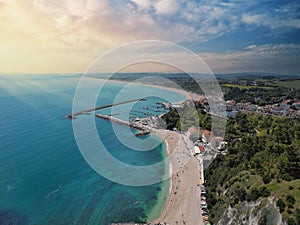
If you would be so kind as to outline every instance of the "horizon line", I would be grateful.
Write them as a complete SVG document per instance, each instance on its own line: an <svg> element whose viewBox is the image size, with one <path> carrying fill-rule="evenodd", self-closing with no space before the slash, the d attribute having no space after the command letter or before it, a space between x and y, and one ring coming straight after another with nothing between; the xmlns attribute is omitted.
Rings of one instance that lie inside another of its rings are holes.
<svg viewBox="0 0 300 225"><path fill-rule="evenodd" d="M204 73L188 72L156 72L150 71L152 72L103 72L83 73L76 72L72 73L61 73L57 72L53 73L42 72L42 73L37 72L29 73L26 72L22 73L12 73L14 72L6 73L0 72L0 75L76 75L80 76L86 74L84 75L90 74L88 75L105 74L154 74L168 74L172 75L181 74L194 74L209 75ZM211 73L214 75L260 75L265 76L263 75L269 76L276 75L295 76L300 76L300 71L298 74L292 73L286 73L266 72L254 72L248 71L250 72L235 72L215 73Z"/></svg>

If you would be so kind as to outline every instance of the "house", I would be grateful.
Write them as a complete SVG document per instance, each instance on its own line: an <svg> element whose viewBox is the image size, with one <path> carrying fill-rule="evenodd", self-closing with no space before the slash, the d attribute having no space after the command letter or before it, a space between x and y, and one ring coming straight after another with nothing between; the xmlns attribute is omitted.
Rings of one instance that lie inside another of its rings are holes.
<svg viewBox="0 0 300 225"><path fill-rule="evenodd" d="M196 154L200 154L200 150L198 146L194 146L194 153Z"/></svg>
<svg viewBox="0 0 300 225"><path fill-rule="evenodd" d="M190 138L191 139L198 139L202 140L202 142L207 144L211 142L212 140L212 135L211 131L207 130L202 130L198 128L193 126L188 129L188 135Z"/></svg>
<svg viewBox="0 0 300 225"><path fill-rule="evenodd" d="M205 147L201 145L199 146L198 147L200 152L202 155L205 151Z"/></svg>
<svg viewBox="0 0 300 225"><path fill-rule="evenodd" d="M212 138L212 133L208 130L200 130L199 133L201 135L203 143L207 143L211 142Z"/></svg>
<svg viewBox="0 0 300 225"><path fill-rule="evenodd" d="M298 101L292 104L295 108L300 109L300 101Z"/></svg>
<svg viewBox="0 0 300 225"><path fill-rule="evenodd" d="M225 150L227 146L228 143L224 141L220 142L220 143L218 147L218 150Z"/></svg>

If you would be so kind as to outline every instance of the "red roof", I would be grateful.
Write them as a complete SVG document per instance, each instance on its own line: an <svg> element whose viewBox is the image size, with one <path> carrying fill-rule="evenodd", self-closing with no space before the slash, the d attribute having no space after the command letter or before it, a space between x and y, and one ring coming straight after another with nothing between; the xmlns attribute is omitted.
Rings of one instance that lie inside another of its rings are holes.
<svg viewBox="0 0 300 225"><path fill-rule="evenodd" d="M205 150L204 146L198 146L199 149L201 153L205 151Z"/></svg>
<svg viewBox="0 0 300 225"><path fill-rule="evenodd" d="M211 132L208 130L200 130L199 132L205 136L206 137L207 137L211 136Z"/></svg>
<svg viewBox="0 0 300 225"><path fill-rule="evenodd" d="M193 127L191 127L187 130L191 133L198 133L202 135L202 134L206 137L208 137L212 135L211 131L207 130L200 130L199 128Z"/></svg>

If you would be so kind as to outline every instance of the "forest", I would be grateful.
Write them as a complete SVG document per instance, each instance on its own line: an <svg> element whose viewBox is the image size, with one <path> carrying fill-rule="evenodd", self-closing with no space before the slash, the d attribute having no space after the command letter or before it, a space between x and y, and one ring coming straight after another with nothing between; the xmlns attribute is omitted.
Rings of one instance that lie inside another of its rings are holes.
<svg viewBox="0 0 300 225"><path fill-rule="evenodd" d="M221 217L224 207L229 206L233 207L242 202L248 202L273 196L277 199L277 206L282 214L284 219L289 225L300 224L300 198L299 194L300 186L300 123L299 119L290 119L281 117L269 116L255 115L239 113L235 118L229 118L227 125L225 139L228 143L228 155L218 155L205 171L207 193L207 202L210 210L213 223L216 223ZM266 224L266 215L260 219L260 224Z"/></svg>

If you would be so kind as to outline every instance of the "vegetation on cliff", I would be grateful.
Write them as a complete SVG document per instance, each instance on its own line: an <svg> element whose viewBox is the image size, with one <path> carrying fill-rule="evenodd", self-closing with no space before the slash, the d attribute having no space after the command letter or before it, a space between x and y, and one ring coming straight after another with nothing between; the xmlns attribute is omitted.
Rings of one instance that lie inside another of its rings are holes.
<svg viewBox="0 0 300 225"><path fill-rule="evenodd" d="M299 119L290 119L281 117L254 115L240 113L234 118L229 118L227 126L227 130L225 139L228 143L228 154L218 156L205 171L207 194L207 201L210 212L212 222L216 224L221 219L228 208L238 208L243 203L258 201L262 202L270 197L276 199L276 205L286 222L291 225L300 223L300 140L300 123ZM260 211L259 224L267 224L268 216L267 218L268 210ZM262 207L262 205L258 205L256 208Z"/></svg>

